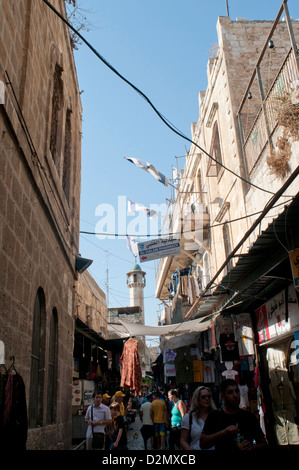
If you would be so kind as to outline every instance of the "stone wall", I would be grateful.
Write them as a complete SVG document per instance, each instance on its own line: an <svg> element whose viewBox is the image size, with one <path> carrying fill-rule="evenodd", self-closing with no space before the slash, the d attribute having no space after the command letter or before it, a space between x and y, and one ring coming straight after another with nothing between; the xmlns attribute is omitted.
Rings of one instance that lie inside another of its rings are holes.
<svg viewBox="0 0 299 470"><path fill-rule="evenodd" d="M219 17L217 25L217 29L219 45L214 57L210 59L207 67L208 85L205 93L200 92L200 116L196 127L199 131L198 143L211 154L216 122L217 122L222 162L231 172L220 167L216 175L215 163L202 153L200 164L202 191L208 194L208 203L211 222L214 227L211 232L211 254L209 258L211 275L218 270L231 250L241 239L256 217L243 217L262 210L272 194L260 190L243 182L234 173L241 176L256 185L274 192L278 190L287 178L279 179L272 174L266 161L270 149L266 149L250 174L247 170L247 163L242 151L242 142L237 117L238 110L253 72L264 46L273 23L266 21L250 21L243 19L234 22L228 17ZM286 23L280 22L273 36L274 48L267 48L260 67L264 96L266 98L273 80L280 71L291 45ZM247 100L243 109L243 126L248 132L262 104L262 98L256 77L251 87L252 98ZM292 142L293 153L290 162L290 172L296 167L298 160L298 142ZM258 231L246 240L239 253L246 253L249 246L255 239ZM299 37L299 21L294 21L293 26L295 37ZM189 155L198 153L198 147L192 146ZM295 184L289 189L288 194L296 194ZM282 206L277 210L270 213L273 217L281 210ZM280 131L273 135L274 143ZM225 221L237 220L225 226ZM228 244L225 251L225 236ZM265 226L269 223L268 219L264 221ZM225 269L220 278L225 274Z"/></svg>
<svg viewBox="0 0 299 470"><path fill-rule="evenodd" d="M43 293L45 302L40 334L43 338L42 351L43 377L38 406L41 411L41 422L28 430L27 449L69 449L71 444L71 410L74 328L74 287L77 276L74 268L75 256L78 252L81 151L81 105L75 67L67 29L60 19L42 2L27 0L2 0L0 26L0 84L4 90L4 99L0 106L0 253L1 259L0 282L0 338L5 344L6 366L10 364L9 358L14 355L16 368L24 379L29 419L30 413L32 347L33 315L36 296L39 288ZM50 150L51 127L56 64L60 66L63 87L60 99L57 145L60 165L55 164L55 159ZM57 314L57 352L55 364L55 380L54 415L50 420L47 412L50 386L50 321L54 310ZM64 0L52 0L53 6L64 13Z"/></svg>
<svg viewBox="0 0 299 470"><path fill-rule="evenodd" d="M76 286L76 306L75 304L76 313L84 323L95 332L100 334L104 339L108 339L107 328L107 303L105 294L95 281L88 271L86 271L81 274Z"/></svg>

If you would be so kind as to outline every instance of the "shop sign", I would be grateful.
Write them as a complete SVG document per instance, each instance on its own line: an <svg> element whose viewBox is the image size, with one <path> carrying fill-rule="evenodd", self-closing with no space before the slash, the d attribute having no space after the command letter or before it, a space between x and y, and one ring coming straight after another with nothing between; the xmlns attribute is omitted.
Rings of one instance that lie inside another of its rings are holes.
<svg viewBox="0 0 299 470"><path fill-rule="evenodd" d="M286 306L286 290L282 291L255 311L257 324L259 345L260 344L278 337L293 330L297 327L299 322L298 313L298 305L293 284L288 289L287 293L288 297L288 303Z"/></svg>
<svg viewBox="0 0 299 470"><path fill-rule="evenodd" d="M167 377L171 377L176 376L176 371L175 364L171 363L165 363L164 366L164 376Z"/></svg>
<svg viewBox="0 0 299 470"><path fill-rule="evenodd" d="M294 286L297 291L299 292L299 249L297 249L289 252L290 260L292 269Z"/></svg>
<svg viewBox="0 0 299 470"><path fill-rule="evenodd" d="M138 249L140 262L150 261L156 259L175 255L180 253L180 243L178 239L165 239L161 238L159 239L153 240L145 242L138 243Z"/></svg>

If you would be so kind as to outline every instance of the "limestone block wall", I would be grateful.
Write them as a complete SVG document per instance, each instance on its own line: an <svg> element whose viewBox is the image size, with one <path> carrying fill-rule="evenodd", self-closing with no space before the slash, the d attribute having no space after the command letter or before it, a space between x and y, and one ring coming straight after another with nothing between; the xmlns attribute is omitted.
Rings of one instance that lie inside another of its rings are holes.
<svg viewBox="0 0 299 470"><path fill-rule="evenodd" d="M96 332L101 334L103 338L107 339L107 308L106 295L98 285L88 271L83 272L78 279L76 290L76 299L75 312L88 326Z"/></svg>
<svg viewBox="0 0 299 470"><path fill-rule="evenodd" d="M33 0L2 0L0 23L0 85L3 91L0 107L0 253L1 260L0 281L0 339L4 342L7 367L11 356L15 356L15 364L25 383L29 425L27 449L69 449L71 444L71 410L74 328L74 288L77 277L75 270L75 256L78 252L79 228L81 149L81 104L75 66L67 29L63 24L44 3ZM40 367L38 373L34 375L32 365L35 360L33 353L34 312L36 308L37 293L40 293L40 325L36 330L40 341L37 355ZM52 0L53 6L64 13L64 0ZM49 146L55 137L55 145ZM32 390L37 390L35 399Z"/></svg>
<svg viewBox="0 0 299 470"><path fill-rule="evenodd" d="M202 152L198 173L202 182L202 192L207 194L209 214L212 227L210 243L209 263L211 276L217 271L231 250L241 239L250 226L255 217L243 217L263 209L271 195L244 183L234 173L242 176L256 185L274 192L282 185L287 176L283 180L272 175L266 161L269 149L265 149L250 174L242 150L242 142L237 117L237 113L248 84L272 26L272 22L239 20L234 22L228 17L219 17L217 25L217 29L219 45L214 57L210 59L207 67L208 85L205 92L200 92L199 99L200 116L196 127L197 131L195 138L200 145L215 157L216 133L220 145L222 162L231 172L219 167ZM280 70L291 47L286 22L280 22L273 36L274 48L267 49L260 67L264 100L271 91L270 86ZM242 117L243 129L248 133L262 104L262 98L256 77L251 87L252 97L244 105ZM298 142L292 142L292 157L290 161L290 173L298 164ZM246 253L249 246L258 234L253 234L244 244L238 253ZM299 28L299 21L293 21L294 36L298 38ZM281 133L281 129L276 129L273 135L274 142ZM200 151L193 145L188 154L195 154ZM294 186L290 187L290 194L295 194L296 190ZM278 210L270 212L273 218ZM225 223L237 219L232 223Z"/></svg>

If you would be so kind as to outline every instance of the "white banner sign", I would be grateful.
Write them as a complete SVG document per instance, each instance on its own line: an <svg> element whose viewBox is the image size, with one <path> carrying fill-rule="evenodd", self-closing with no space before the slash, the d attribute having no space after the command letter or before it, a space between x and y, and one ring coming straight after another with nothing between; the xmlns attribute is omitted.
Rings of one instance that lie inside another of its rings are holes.
<svg viewBox="0 0 299 470"><path fill-rule="evenodd" d="M150 261L156 259L169 256L172 256L180 253L180 245L179 240L175 239L166 239L160 238L162 239L150 240L152 241L142 242L138 243L138 249L140 262Z"/></svg>

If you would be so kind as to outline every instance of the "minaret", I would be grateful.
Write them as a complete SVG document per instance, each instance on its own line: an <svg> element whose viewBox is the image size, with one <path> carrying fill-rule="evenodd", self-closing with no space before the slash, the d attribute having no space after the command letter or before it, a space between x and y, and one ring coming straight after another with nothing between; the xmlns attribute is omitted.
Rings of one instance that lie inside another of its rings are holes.
<svg viewBox="0 0 299 470"><path fill-rule="evenodd" d="M139 265L135 263L127 274L127 285L130 290L130 306L139 306L141 310L141 319L140 323L144 324L144 288L146 284L145 273L141 269Z"/></svg>
<svg viewBox="0 0 299 470"><path fill-rule="evenodd" d="M145 275L146 273L142 271L139 265L135 263L127 274L127 285L130 290L130 307L140 307L141 311L140 320L135 323L144 324L144 288L146 284ZM137 336L138 342L138 351L140 359L141 367L144 374L146 370L146 351L145 336L141 335Z"/></svg>

